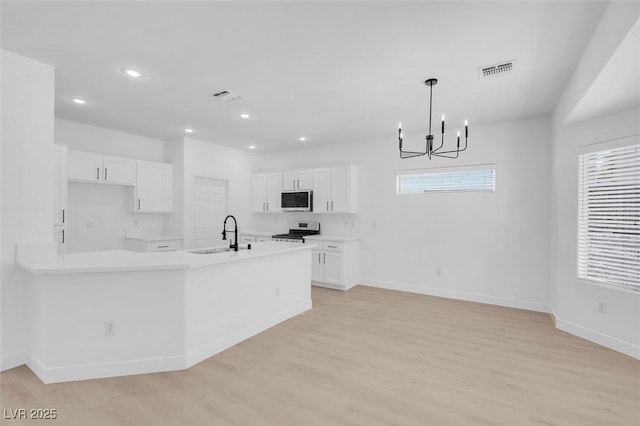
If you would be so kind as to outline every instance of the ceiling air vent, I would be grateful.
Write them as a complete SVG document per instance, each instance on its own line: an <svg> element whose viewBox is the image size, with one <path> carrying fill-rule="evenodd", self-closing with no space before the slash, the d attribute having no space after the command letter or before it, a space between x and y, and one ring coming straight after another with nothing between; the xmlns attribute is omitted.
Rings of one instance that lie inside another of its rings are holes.
<svg viewBox="0 0 640 426"><path fill-rule="evenodd" d="M515 64L515 60L512 60L499 63L478 68L478 75L480 80L489 78L499 76L510 73L513 71Z"/></svg>
<svg viewBox="0 0 640 426"><path fill-rule="evenodd" d="M229 102L237 100L242 99L242 96L238 94L233 93L227 90L223 90L213 93L213 97L218 100L226 102Z"/></svg>

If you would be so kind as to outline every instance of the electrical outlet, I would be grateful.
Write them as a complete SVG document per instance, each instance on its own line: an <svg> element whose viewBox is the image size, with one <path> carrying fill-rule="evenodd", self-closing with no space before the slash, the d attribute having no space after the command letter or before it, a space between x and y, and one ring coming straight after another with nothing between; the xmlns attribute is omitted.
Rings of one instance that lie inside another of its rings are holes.
<svg viewBox="0 0 640 426"><path fill-rule="evenodd" d="M90 229L95 229L95 226L93 221L89 220L87 220L86 224L86 228L92 230Z"/></svg>
<svg viewBox="0 0 640 426"><path fill-rule="evenodd" d="M607 312L607 303L604 301L598 301L597 307L597 311L600 313L606 314Z"/></svg>
<svg viewBox="0 0 640 426"><path fill-rule="evenodd" d="M371 228L374 229L378 226L377 225L376 221L371 221Z"/></svg>
<svg viewBox="0 0 640 426"><path fill-rule="evenodd" d="M440 276L441 274L441 270L440 268L436 268L436 276Z"/></svg>
<svg viewBox="0 0 640 426"><path fill-rule="evenodd" d="M107 335L114 335L115 333L115 325L113 321L105 321L105 325L104 334Z"/></svg>
<svg viewBox="0 0 640 426"><path fill-rule="evenodd" d="M280 294L280 288L278 285L275 289L275 296L279 296Z"/></svg>

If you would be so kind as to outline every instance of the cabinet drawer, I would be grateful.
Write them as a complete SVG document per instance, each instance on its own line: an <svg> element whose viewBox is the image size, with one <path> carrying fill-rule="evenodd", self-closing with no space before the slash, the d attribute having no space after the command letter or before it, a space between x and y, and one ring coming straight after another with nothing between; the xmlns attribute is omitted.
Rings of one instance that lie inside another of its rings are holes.
<svg viewBox="0 0 640 426"><path fill-rule="evenodd" d="M150 243L146 243L145 248L145 252L154 252L171 251L180 250L182 247L182 240L170 240L168 241L162 241Z"/></svg>
<svg viewBox="0 0 640 426"><path fill-rule="evenodd" d="M343 243L341 242L335 242L331 241L333 242L324 242L323 245L323 249L326 251L342 252L343 250Z"/></svg>

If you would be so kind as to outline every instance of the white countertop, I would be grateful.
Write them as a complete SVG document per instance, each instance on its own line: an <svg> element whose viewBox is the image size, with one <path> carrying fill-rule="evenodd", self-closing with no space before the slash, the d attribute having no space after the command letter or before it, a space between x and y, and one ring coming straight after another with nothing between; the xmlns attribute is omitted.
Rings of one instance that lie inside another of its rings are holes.
<svg viewBox="0 0 640 426"><path fill-rule="evenodd" d="M17 261L18 266L33 273L44 274L58 274L104 272L186 269L196 268L272 255L314 248L315 244L305 244L267 241L267 242L252 243L252 250L242 249L237 252L224 252L212 254L197 254L189 252L197 249L168 252L137 252L122 250L113 250L37 257L31 258L22 258ZM243 243L242 247L247 247Z"/></svg>
<svg viewBox="0 0 640 426"><path fill-rule="evenodd" d="M345 242L358 240L361 238L358 236L343 236L329 235L325 235L321 234L321 235L306 236L304 241L332 241Z"/></svg>

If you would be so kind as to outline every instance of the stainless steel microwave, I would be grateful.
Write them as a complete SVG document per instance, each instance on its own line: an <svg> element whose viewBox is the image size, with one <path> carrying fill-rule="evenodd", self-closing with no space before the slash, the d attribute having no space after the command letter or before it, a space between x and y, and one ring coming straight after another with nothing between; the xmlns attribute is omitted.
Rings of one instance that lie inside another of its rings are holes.
<svg viewBox="0 0 640 426"><path fill-rule="evenodd" d="M281 193L281 207L283 211L301 211L308 212L313 211L313 191L287 191Z"/></svg>

